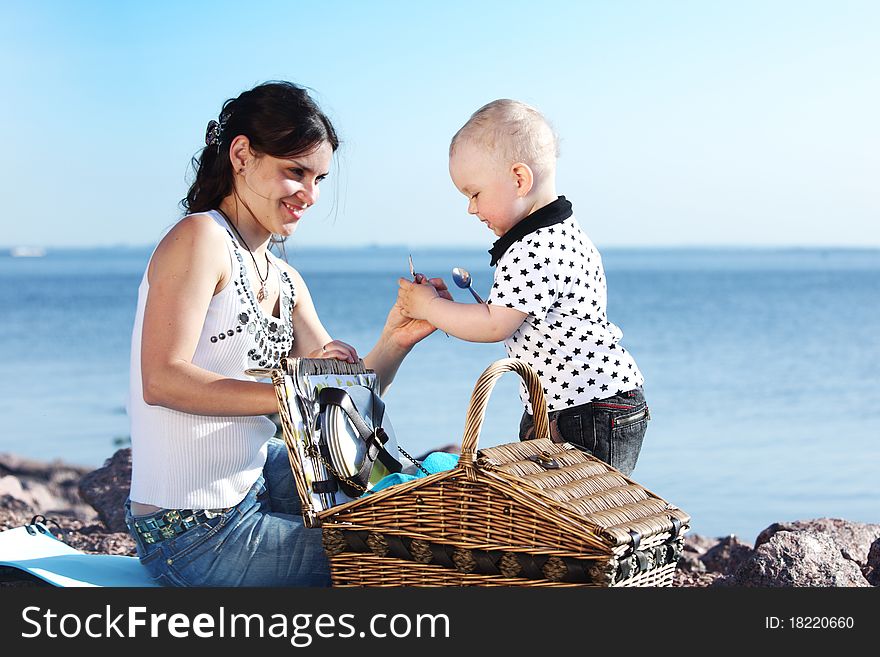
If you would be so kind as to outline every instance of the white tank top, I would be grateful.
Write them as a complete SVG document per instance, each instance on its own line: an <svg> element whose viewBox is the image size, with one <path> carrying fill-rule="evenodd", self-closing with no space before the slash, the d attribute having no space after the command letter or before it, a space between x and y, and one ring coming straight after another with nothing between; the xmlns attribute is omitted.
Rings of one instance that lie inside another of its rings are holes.
<svg viewBox="0 0 880 657"><path fill-rule="evenodd" d="M229 417L196 415L144 403L140 359L144 310L149 288L146 271L138 289L138 303L132 336L128 409L131 426L132 459L131 500L171 509L213 509L230 507L241 501L260 474L266 459L266 442L275 432L275 424L267 416ZM243 253L225 220L218 212L210 211L210 215L227 234L231 268L228 284L212 298L192 361L195 365L226 377L242 380L257 380L244 374L249 367L278 367L280 358L289 354L293 341L291 315L295 302L295 291L288 273L280 268L274 255L269 254L272 266L280 277L280 318L266 315L259 305L247 275Z"/></svg>

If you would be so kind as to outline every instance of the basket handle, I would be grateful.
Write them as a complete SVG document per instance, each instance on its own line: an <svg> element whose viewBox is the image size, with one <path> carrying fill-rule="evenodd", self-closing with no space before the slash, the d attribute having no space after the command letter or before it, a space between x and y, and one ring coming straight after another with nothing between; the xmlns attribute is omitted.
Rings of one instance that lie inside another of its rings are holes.
<svg viewBox="0 0 880 657"><path fill-rule="evenodd" d="M471 466L474 461L479 437L489 399L489 395L496 382L504 373L513 371L523 379L527 388L534 416L536 438L550 438L549 423L545 397L542 385L536 372L526 363L518 359L506 358L492 363L481 375L475 384L467 414L459 462L465 467Z"/></svg>

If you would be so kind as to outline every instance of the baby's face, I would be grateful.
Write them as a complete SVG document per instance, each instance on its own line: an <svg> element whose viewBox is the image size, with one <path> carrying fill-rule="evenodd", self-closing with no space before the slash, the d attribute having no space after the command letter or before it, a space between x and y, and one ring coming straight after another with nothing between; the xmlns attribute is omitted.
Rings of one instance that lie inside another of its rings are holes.
<svg viewBox="0 0 880 657"><path fill-rule="evenodd" d="M457 144L449 162L449 170L453 183L468 199L468 212L475 215L493 231L496 236L502 236L522 218L522 200L517 193L516 178L488 154L486 149L467 140Z"/></svg>

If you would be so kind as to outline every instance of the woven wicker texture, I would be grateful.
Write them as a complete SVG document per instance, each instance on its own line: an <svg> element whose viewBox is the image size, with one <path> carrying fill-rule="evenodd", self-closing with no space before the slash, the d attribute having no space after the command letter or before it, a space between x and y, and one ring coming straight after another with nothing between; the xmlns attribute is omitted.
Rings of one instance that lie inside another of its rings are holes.
<svg viewBox="0 0 880 657"><path fill-rule="evenodd" d="M490 365L477 381L466 418L459 465L453 469L392 487L319 513L335 586L669 586L689 519L688 515L601 461L567 443L552 443L541 382L533 370L520 360L504 359ZM490 392L500 375L512 371L522 376L535 412L536 440L506 444L476 451Z"/></svg>

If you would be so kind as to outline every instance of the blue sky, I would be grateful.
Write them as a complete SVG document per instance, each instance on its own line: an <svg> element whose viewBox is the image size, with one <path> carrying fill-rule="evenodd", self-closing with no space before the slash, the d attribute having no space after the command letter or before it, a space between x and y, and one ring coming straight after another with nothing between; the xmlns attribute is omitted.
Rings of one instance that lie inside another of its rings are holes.
<svg viewBox="0 0 880 657"><path fill-rule="evenodd" d="M575 203L576 216L598 246L880 246L880 2L685 2L390 2L54 2L3 0L0 4L0 121L5 147L0 163L5 208L0 246L153 245L179 215L178 201L185 193L190 157L199 150L207 121L216 116L223 101L266 79L288 79L311 87L345 141L320 204L307 214L294 240L303 245L360 245L381 244L489 246L495 237L465 211L465 201L448 180L446 156L449 138L476 108L492 99L511 96L541 108L561 137L558 190Z"/></svg>

